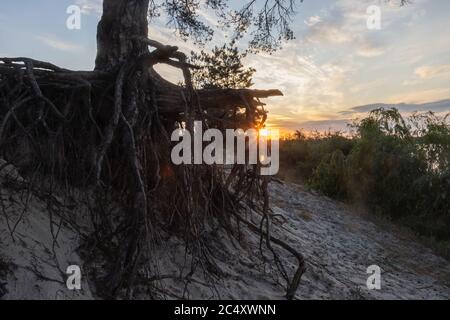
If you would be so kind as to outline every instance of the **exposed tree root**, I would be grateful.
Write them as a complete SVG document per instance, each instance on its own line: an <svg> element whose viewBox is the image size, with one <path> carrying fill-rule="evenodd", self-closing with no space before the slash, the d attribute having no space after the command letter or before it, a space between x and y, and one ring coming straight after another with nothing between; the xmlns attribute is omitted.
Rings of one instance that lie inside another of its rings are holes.
<svg viewBox="0 0 450 320"><path fill-rule="evenodd" d="M160 243L160 230L177 233L185 239L187 250L194 254L199 266L205 270L214 265L214 259L202 237L208 225L213 225L215 220L232 236L236 236L237 225L242 222L251 230L260 234L288 285L287 298L293 298L304 270L303 257L296 250L270 235L269 196L267 190L268 181L259 176L259 166L236 165L229 174L222 166L190 165L174 166L170 160L171 143L169 133L183 125L191 131L194 119L201 120L210 128L259 128L264 124L266 113L259 99L282 94L277 90L193 90L189 68L196 67L186 63L186 58L176 47L163 45L148 39L136 39L157 49L132 61L127 61L119 69L109 73L97 71L87 72L70 71L45 62L24 58L0 58L0 156L17 167L26 175L35 174L46 178L41 180L40 187L50 195L56 184L70 194L73 187L87 190L86 198L92 214L91 218L94 231L88 243L113 264L102 281L105 297L133 297L133 283L144 270L153 273L152 282L167 277L159 275L158 262L152 260L152 247ZM177 86L161 78L152 68L156 63L164 63L183 70L185 86ZM291 282L271 243L278 245L298 258L299 266ZM248 221L240 213L245 205L261 213L262 221L260 229ZM58 228L53 235L56 242Z"/></svg>

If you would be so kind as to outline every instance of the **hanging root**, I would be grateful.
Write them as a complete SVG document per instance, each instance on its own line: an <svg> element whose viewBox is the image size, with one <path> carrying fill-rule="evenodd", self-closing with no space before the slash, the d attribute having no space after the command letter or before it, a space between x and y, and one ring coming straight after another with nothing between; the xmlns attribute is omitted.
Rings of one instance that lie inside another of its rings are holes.
<svg viewBox="0 0 450 320"><path fill-rule="evenodd" d="M171 143L169 133L183 125L188 130L192 130L194 120L202 121L206 127L219 129L234 128L262 128L267 116L260 99L283 94L279 90L221 89L194 90L189 69L196 67L186 63L186 57L176 47L163 45L150 39L135 38L156 49L132 61L127 61L115 72L107 73L96 71L88 72L70 71L45 62L24 58L0 58L0 156L17 166L25 174L41 175L41 189L51 194L56 180L68 192L74 188L86 191L85 198L91 213L93 232L88 242L91 252L95 251L113 263L103 279L103 295L116 298L126 290L127 297L132 298L135 279L142 279L142 271L153 273L151 282L168 277L159 275L158 262L153 260L152 251L160 241L161 232L176 233L185 239L187 249L195 254L192 264L207 269L207 265L214 266L214 259L203 236L208 225L216 221L232 236L236 236L236 225L243 222L251 231L259 234L272 254L279 270L287 282L287 298L293 298L305 268L303 257L296 250L270 234L268 180L259 176L259 166L235 165L229 173L223 166L189 165L175 166L170 162ZM183 87L167 82L154 71L153 66L158 63L164 63L182 70L185 80ZM288 251L297 258L299 266L291 281L271 243ZM252 208L263 217L260 229L242 217L242 209L246 206ZM196 270L193 266L190 275L183 277L188 280Z"/></svg>

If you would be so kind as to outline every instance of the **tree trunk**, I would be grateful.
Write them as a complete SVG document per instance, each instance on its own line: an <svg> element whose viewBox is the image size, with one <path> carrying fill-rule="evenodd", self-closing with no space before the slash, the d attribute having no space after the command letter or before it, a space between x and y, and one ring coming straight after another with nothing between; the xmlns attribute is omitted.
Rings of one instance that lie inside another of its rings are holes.
<svg viewBox="0 0 450 320"><path fill-rule="evenodd" d="M131 40L134 36L148 37L148 12L149 0L103 0L103 14L97 30L97 55L95 65L95 70L106 71L111 71L119 65L126 61L137 57L149 51L146 44L142 42Z"/></svg>

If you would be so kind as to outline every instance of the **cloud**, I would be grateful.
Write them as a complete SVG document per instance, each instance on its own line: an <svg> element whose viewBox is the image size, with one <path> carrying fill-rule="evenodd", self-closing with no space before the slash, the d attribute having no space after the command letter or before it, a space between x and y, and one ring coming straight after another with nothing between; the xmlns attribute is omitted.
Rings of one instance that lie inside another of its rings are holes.
<svg viewBox="0 0 450 320"><path fill-rule="evenodd" d="M364 58L369 58L381 56L385 53L387 49L380 37L380 33L371 32L367 29L366 22L366 14L367 4L361 4L349 3L346 1L337 1L334 5L323 12L321 16L312 16L304 23L310 27L306 34L306 40L313 44L326 45L332 45L334 50L339 45L345 50L349 50Z"/></svg>
<svg viewBox="0 0 450 320"><path fill-rule="evenodd" d="M284 131L293 131L302 129L308 131L342 131L347 128L347 124L351 122L349 119L336 119L314 120L300 120L295 116L288 116L276 114L271 114L266 125L271 128L278 128Z"/></svg>
<svg viewBox="0 0 450 320"><path fill-rule="evenodd" d="M309 22L310 27L307 33L306 38L309 42L324 44L322 43L331 44L343 44L352 42L353 38L352 33L345 29L346 20L343 12L336 10L331 13L326 14L324 18L318 16L314 19L314 23Z"/></svg>
<svg viewBox="0 0 450 320"><path fill-rule="evenodd" d="M317 15L315 15L308 18L308 19L303 22L308 26L311 27L322 21L321 17Z"/></svg>
<svg viewBox="0 0 450 320"><path fill-rule="evenodd" d="M297 125L295 129L300 129L298 128L308 131L317 131L322 132L329 131L333 132L334 131L348 131L348 124L352 122L351 121L350 119L340 119L336 120L332 119L334 120L328 120L308 121L302 122Z"/></svg>
<svg viewBox="0 0 450 320"><path fill-rule="evenodd" d="M359 83L352 83L352 85L348 88L349 92L353 95L360 94L364 94L362 93L367 92L373 90L377 90L385 84L385 80L384 79L376 78L376 79L363 82Z"/></svg>
<svg viewBox="0 0 450 320"><path fill-rule="evenodd" d="M377 46L368 42L366 43L361 45L359 49L357 50L357 54L360 56L367 58L377 57L382 55L386 52L386 48L380 47L382 46Z"/></svg>
<svg viewBox="0 0 450 320"><path fill-rule="evenodd" d="M378 108L397 108L402 114L410 114L414 112L426 112L431 111L444 114L450 112L450 99L441 100L417 104L407 103L387 104L389 103L378 103L359 106L340 112L340 117L335 117L338 119L311 120L309 121L299 121L294 118L286 117L279 115L274 116L269 126L285 128L291 130L303 129L309 131L348 131L348 125L355 118Z"/></svg>
<svg viewBox="0 0 450 320"><path fill-rule="evenodd" d="M428 79L433 78L439 76L450 76L450 64L446 64L444 65L424 66L420 67L415 70L415 74L421 78L422 79Z"/></svg>
<svg viewBox="0 0 450 320"><path fill-rule="evenodd" d="M444 87L439 88L427 89L421 90L417 90L409 92L404 93L400 93L390 97L387 102L390 103L401 103L418 104L422 104L426 103L430 101L435 101L448 99L450 96L450 88Z"/></svg>
<svg viewBox="0 0 450 320"><path fill-rule="evenodd" d="M102 2L104 2L101 0L76 0L75 4L81 7L81 10L83 14L89 15L93 14L97 15L101 15L103 10Z"/></svg>
<svg viewBox="0 0 450 320"><path fill-rule="evenodd" d="M447 100L442 100L424 103L418 104L409 104L405 103L391 104L382 103L372 104L354 107L348 110L341 112L342 115L348 115L358 113L365 113L378 108L397 108L401 112L408 112L406 113L415 112L422 112L431 111L439 113L440 112L450 112L450 99L445 99Z"/></svg>
<svg viewBox="0 0 450 320"><path fill-rule="evenodd" d="M412 80L406 80L402 82L402 85L405 86L414 86L420 84L422 81L418 79L414 79Z"/></svg>
<svg viewBox="0 0 450 320"><path fill-rule="evenodd" d="M56 38L52 36L37 36L34 38L42 42L48 46L61 51L70 51L70 52L83 50L83 47L80 46L76 44L61 40Z"/></svg>
<svg viewBox="0 0 450 320"><path fill-rule="evenodd" d="M301 53L301 45L292 43L282 51L271 55L265 54L247 56L246 62L257 70L254 77L255 87L265 89L278 88L284 92L285 96L268 100L270 113L268 121L272 121L272 112L278 114L304 120L315 120L324 115L329 115L338 110L343 103L343 88L346 84L347 75L350 71L345 63L340 61L320 63L308 56Z"/></svg>

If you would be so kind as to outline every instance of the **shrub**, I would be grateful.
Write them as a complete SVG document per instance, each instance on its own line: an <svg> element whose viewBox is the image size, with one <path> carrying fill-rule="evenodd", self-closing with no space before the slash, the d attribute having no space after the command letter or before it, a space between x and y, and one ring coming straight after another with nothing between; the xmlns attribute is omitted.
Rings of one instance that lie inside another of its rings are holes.
<svg viewBox="0 0 450 320"><path fill-rule="evenodd" d="M431 112L413 115L405 120L397 109L375 109L365 118L352 124L356 132L351 138L339 133L316 134L310 137L298 133L297 138L282 142L280 146L282 166L293 167L309 186L329 196L351 202L364 204L371 212L383 215L404 224L421 234L445 241L450 240L450 127L447 117L440 117Z"/></svg>

